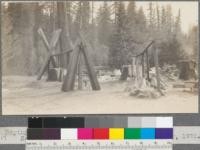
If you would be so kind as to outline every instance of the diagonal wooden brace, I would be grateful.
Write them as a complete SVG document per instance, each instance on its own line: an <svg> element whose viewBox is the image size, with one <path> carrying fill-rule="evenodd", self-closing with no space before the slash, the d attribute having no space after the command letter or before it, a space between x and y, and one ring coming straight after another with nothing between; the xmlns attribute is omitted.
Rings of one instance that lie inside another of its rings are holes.
<svg viewBox="0 0 200 150"><path fill-rule="evenodd" d="M68 68L67 69L67 74L63 82L62 89L62 91L68 92L66 91L72 91L74 89L74 85L76 73L78 63L78 59L80 54L80 45L78 42L75 46L74 50L72 52L71 57Z"/></svg>
<svg viewBox="0 0 200 150"><path fill-rule="evenodd" d="M60 36L61 30L62 29L59 29L53 32L53 37L51 38L51 42L49 43L44 32L43 31L41 27L40 29L39 27L38 32L42 38L43 41L45 46L48 53L48 55L44 63L44 64L41 69L37 78L39 80L40 80L43 74L44 74L48 67L48 62L50 62L51 60L53 67L56 67L56 62L55 57L51 57L51 56L54 52L54 50L58 42Z"/></svg>

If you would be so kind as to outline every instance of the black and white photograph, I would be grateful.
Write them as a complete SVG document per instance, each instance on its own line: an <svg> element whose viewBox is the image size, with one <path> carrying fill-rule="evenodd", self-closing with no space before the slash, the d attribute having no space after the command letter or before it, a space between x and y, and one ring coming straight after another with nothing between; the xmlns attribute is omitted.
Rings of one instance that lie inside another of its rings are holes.
<svg viewBox="0 0 200 150"><path fill-rule="evenodd" d="M77 114L108 114L175 113L198 113L198 80L199 46L198 1L30 1L3 1L1 4L1 51L2 85L2 115L42 115Z"/></svg>

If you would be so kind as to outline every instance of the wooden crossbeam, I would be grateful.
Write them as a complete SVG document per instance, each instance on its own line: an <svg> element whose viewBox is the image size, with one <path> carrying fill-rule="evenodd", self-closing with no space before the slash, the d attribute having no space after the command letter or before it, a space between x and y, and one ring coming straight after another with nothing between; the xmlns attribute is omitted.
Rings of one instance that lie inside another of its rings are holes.
<svg viewBox="0 0 200 150"><path fill-rule="evenodd" d="M42 38L43 41L45 46L48 53L48 54L47 58L46 58L44 63L40 70L39 74L37 78L37 80L40 80L47 69L48 67L48 63L52 62L53 67L56 67L56 62L54 56L51 55L54 53L54 50L58 42L60 36L61 30L62 29L59 29L53 32L53 37L51 38L51 42L49 43L44 32L43 31L41 27L40 29L39 27L38 32Z"/></svg>
<svg viewBox="0 0 200 150"><path fill-rule="evenodd" d="M51 56L59 56L67 53L72 52L72 49L69 50L57 53L52 54Z"/></svg>

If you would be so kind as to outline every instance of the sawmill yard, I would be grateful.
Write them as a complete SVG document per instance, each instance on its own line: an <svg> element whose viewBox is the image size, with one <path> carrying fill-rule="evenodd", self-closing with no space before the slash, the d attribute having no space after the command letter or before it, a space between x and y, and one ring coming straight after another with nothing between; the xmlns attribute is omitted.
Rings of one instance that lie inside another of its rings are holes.
<svg viewBox="0 0 200 150"><path fill-rule="evenodd" d="M17 115L40 114L115 114L138 113L198 113L198 95L193 92L189 89L178 88L174 88L171 86L173 82L169 83L165 91L165 95L157 98L139 98L134 96L130 96L130 91L126 88L132 84L130 80L122 82L123 81L116 80L104 82L100 82L101 87L101 91L94 91L89 88L80 91L76 90L72 92L61 92L61 82L46 82L45 77L42 81L37 81L35 76L30 77L18 76L7 76L3 78L2 87L3 85L2 94L3 98L2 105L4 115L9 115L13 114Z"/></svg>
<svg viewBox="0 0 200 150"><path fill-rule="evenodd" d="M21 115L88 114L119 114L152 113L198 113L198 66L199 62L198 53L199 47L198 43L199 39L198 20L198 2L179 2L180 6L175 2L164 3L160 1L156 2L152 1L145 2L133 1L107 1L96 2L90 1L68 1L42 2L37 1L33 2L2 2L2 24L1 28L2 56L2 105L3 115Z"/></svg>

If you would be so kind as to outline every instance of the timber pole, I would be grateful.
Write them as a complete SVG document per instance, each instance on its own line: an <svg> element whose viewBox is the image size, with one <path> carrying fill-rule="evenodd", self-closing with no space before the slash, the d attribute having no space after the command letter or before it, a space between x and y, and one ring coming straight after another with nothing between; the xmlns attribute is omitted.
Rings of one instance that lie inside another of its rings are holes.
<svg viewBox="0 0 200 150"><path fill-rule="evenodd" d="M82 50L81 52L82 46L80 46L80 53L78 59L77 73L78 75L78 89L81 90L82 90Z"/></svg>
<svg viewBox="0 0 200 150"><path fill-rule="evenodd" d="M150 81L149 70L150 70L149 67L149 63L148 50L146 52L146 58L147 70L147 80Z"/></svg>
<svg viewBox="0 0 200 150"><path fill-rule="evenodd" d="M156 70L156 74L157 86L157 90L161 93L159 94L164 95L162 91L161 90L160 78L159 67L158 52L157 46L156 46L154 42L153 46L154 50L154 61Z"/></svg>
<svg viewBox="0 0 200 150"><path fill-rule="evenodd" d="M145 73L144 69L145 71L144 66L144 52L142 55L142 75L143 79L145 75L143 74L145 74L144 71Z"/></svg>

